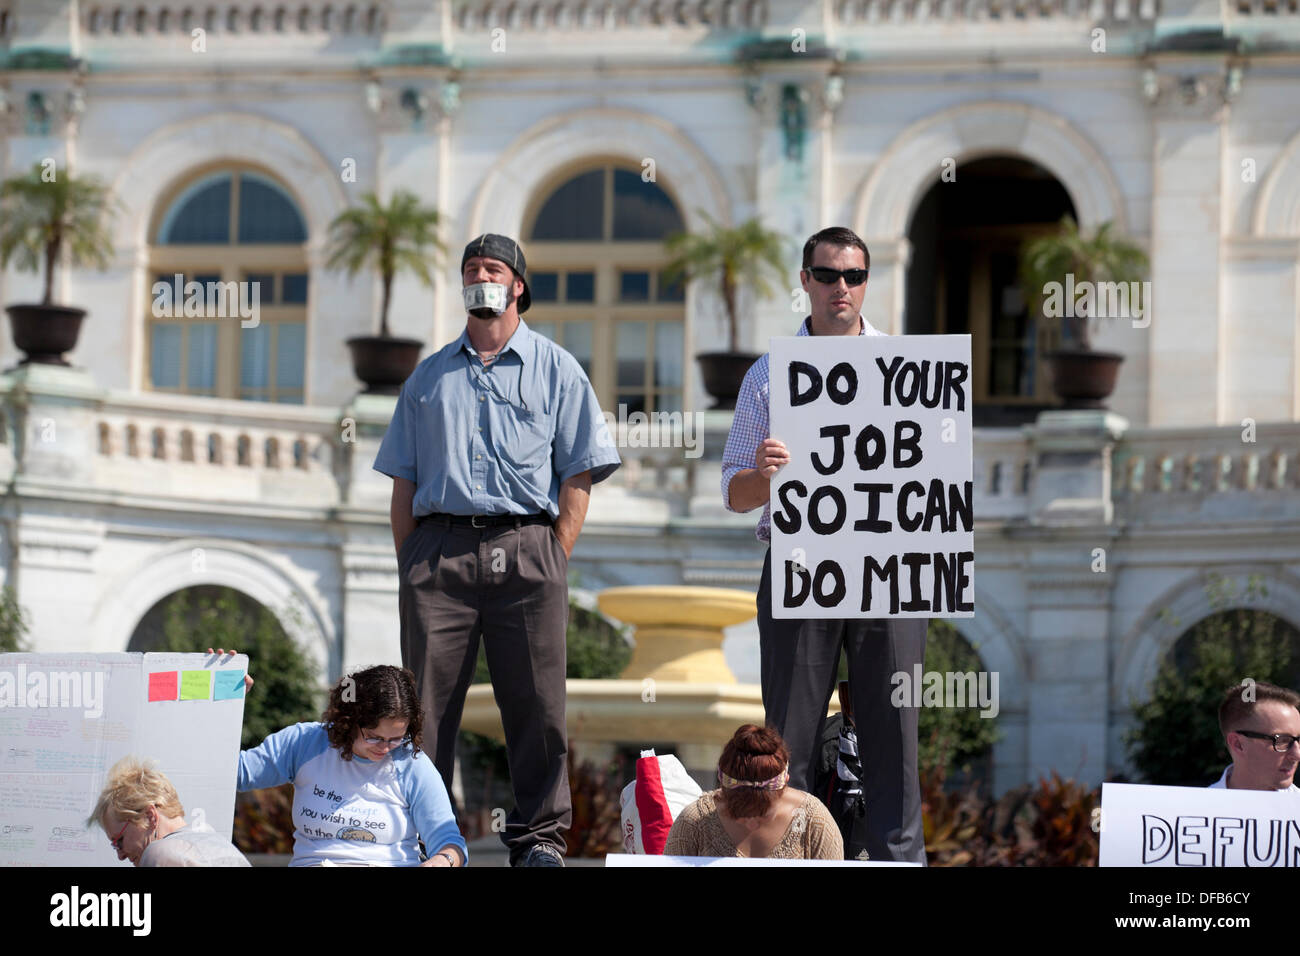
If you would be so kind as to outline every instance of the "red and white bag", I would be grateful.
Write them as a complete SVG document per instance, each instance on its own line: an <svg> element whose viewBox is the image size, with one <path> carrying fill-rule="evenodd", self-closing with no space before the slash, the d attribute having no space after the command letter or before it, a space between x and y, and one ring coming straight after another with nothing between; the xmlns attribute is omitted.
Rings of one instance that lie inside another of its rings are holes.
<svg viewBox="0 0 1300 956"><path fill-rule="evenodd" d="M624 849L626 853L662 855L674 818L686 807L700 797L703 792L675 755L656 756L653 750L643 751L636 764L636 779L622 790L621 799Z"/></svg>

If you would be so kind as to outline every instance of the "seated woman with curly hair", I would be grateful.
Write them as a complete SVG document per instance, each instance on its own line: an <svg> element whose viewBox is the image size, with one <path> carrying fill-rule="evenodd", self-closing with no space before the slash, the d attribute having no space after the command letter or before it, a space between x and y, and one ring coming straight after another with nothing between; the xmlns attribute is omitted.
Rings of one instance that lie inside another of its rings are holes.
<svg viewBox="0 0 1300 956"><path fill-rule="evenodd" d="M749 724L739 727L722 752L718 770L720 789L702 794L694 803L682 810L673 823L664 850L665 855L709 857L755 857L801 859L844 859L844 849L838 826L826 807L813 795L787 787L789 751L776 729Z"/></svg>
<svg viewBox="0 0 1300 956"><path fill-rule="evenodd" d="M467 861L466 844L456 825L442 776L421 749L423 714L411 671L383 664L346 676L331 690L329 704L320 722L300 723L269 736L257 748L240 753L237 789L243 791L293 783L294 856L290 865L464 866ZM423 842L429 855L422 863L418 840Z"/></svg>

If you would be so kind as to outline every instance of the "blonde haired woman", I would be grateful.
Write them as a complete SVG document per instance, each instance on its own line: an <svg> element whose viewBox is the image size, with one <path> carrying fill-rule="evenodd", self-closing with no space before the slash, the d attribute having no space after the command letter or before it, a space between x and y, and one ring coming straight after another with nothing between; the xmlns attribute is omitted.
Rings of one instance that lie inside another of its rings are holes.
<svg viewBox="0 0 1300 956"><path fill-rule="evenodd" d="M101 825L120 860L129 859L133 865L145 867L197 866L247 867L251 864L233 844L210 828L186 823L183 806L174 787L165 775L151 764L134 757L125 757L113 766L87 823Z"/></svg>

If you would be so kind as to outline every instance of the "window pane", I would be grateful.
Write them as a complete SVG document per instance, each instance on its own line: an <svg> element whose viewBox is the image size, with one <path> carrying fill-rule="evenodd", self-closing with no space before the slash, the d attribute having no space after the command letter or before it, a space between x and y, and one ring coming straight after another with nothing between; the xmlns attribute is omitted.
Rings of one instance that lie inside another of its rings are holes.
<svg viewBox="0 0 1300 956"><path fill-rule="evenodd" d="M649 300L650 284L650 272L634 272L622 271L620 275L620 283L619 300L623 302L643 302Z"/></svg>
<svg viewBox="0 0 1300 956"><path fill-rule="evenodd" d="M647 322L620 322L616 327L617 387L634 386L644 386L645 382L646 348L647 340Z"/></svg>
<svg viewBox="0 0 1300 956"><path fill-rule="evenodd" d="M212 323L192 323L188 326L187 359L187 391L194 393L215 393L217 353L217 325Z"/></svg>
<svg viewBox="0 0 1300 956"><path fill-rule="evenodd" d="M275 278L274 274L264 273L247 273L244 280L250 284L257 283L259 305L269 305L275 303L274 292L274 286ZM252 288L248 292L248 302L252 303Z"/></svg>
<svg viewBox="0 0 1300 956"><path fill-rule="evenodd" d="M654 386L659 387L681 387L683 378L684 329L682 323L674 322L659 322L654 327L655 339Z"/></svg>
<svg viewBox="0 0 1300 956"><path fill-rule="evenodd" d="M643 412L647 411L646 401L646 397L644 393L626 393L620 392L617 397L619 405L624 406L626 414L630 416L632 413L640 411Z"/></svg>
<svg viewBox="0 0 1300 956"><path fill-rule="evenodd" d="M593 322L569 322L564 325L564 346L577 360L590 378L591 371L593 348L592 342L593 334Z"/></svg>
<svg viewBox="0 0 1300 956"><path fill-rule="evenodd" d="M165 218L158 240L160 244L201 244L229 242L229 221L231 194L231 177L227 173L222 179L193 187L181 196Z"/></svg>
<svg viewBox="0 0 1300 956"><path fill-rule="evenodd" d="M656 396L656 411L671 412L678 412L682 411L682 395L680 390L670 390L658 392Z"/></svg>
<svg viewBox="0 0 1300 956"><path fill-rule="evenodd" d="M151 382L154 388L180 388L180 375L182 330L180 325L173 323L154 323L152 327L151 342Z"/></svg>
<svg viewBox="0 0 1300 956"><path fill-rule="evenodd" d="M276 371L275 380L277 390L301 391L304 383L305 353L305 322L287 322L277 324L276 357Z"/></svg>
<svg viewBox="0 0 1300 956"><path fill-rule="evenodd" d="M306 241L306 230L302 219L293 203L280 188L264 178L244 172L240 182L239 220L238 233L240 243L299 243Z"/></svg>
<svg viewBox="0 0 1300 956"><path fill-rule="evenodd" d="M240 328L240 339L241 361L240 372L241 397L250 398L259 398L269 383L269 325L264 323L252 328Z"/></svg>
<svg viewBox="0 0 1300 956"><path fill-rule="evenodd" d="M544 336L554 341L559 341L557 330L557 323L548 321L535 322L529 321L529 328L534 332Z"/></svg>
<svg viewBox="0 0 1300 956"><path fill-rule="evenodd" d="M640 173L621 169L614 169L614 195L613 240L649 240L666 238L670 234L684 230L682 220L669 196L653 182L643 182Z"/></svg>
<svg viewBox="0 0 1300 956"><path fill-rule="evenodd" d="M305 304L307 299L308 275L304 273L282 275L281 303L286 304Z"/></svg>
<svg viewBox="0 0 1300 956"><path fill-rule="evenodd" d="M604 179L604 170L600 168L575 177L557 189L546 201L538 215L530 238L538 240L598 240L602 238Z"/></svg>
<svg viewBox="0 0 1300 956"><path fill-rule="evenodd" d="M532 302L553 302L558 300L558 273L552 272L530 274L528 281Z"/></svg>
<svg viewBox="0 0 1300 956"><path fill-rule="evenodd" d="M582 273L568 273L566 281L566 301L573 302L594 302L594 273L590 272Z"/></svg>

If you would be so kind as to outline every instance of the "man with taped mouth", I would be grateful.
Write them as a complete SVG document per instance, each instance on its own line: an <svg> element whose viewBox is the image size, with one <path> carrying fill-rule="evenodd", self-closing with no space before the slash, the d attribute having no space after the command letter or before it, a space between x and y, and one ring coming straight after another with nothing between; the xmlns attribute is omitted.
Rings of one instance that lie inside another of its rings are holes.
<svg viewBox="0 0 1300 956"><path fill-rule="evenodd" d="M514 866L561 866L571 811L566 762L565 694L568 561L585 519L591 486L612 474L621 464L591 385L577 361L554 342L531 331L521 317L531 303L524 254L513 239L486 233L466 245L460 267L467 326L458 339L422 361L405 384L373 467L393 479L390 518L398 555L402 662L415 673L425 711L434 728L424 744L450 790L463 706L482 637L495 695L502 717L515 802L502 837Z"/></svg>

